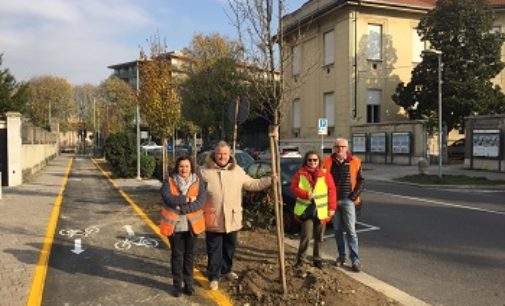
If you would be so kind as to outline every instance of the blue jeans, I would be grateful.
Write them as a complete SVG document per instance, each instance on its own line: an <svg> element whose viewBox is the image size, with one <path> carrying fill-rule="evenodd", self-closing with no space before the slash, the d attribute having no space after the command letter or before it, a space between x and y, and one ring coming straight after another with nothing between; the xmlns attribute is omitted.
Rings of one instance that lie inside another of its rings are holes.
<svg viewBox="0 0 505 306"><path fill-rule="evenodd" d="M350 199L338 200L338 207L333 218L333 224L335 232L335 236L339 255L338 258L341 259L346 259L346 252L344 238L344 231L346 232L346 236L349 249L350 257L352 263L359 261L358 252L358 239L355 227L356 220L356 216L355 205Z"/></svg>

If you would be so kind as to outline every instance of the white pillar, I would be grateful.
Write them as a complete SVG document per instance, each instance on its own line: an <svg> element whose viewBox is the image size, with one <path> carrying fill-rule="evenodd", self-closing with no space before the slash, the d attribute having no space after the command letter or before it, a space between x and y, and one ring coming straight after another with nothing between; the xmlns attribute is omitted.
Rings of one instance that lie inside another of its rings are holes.
<svg viewBox="0 0 505 306"><path fill-rule="evenodd" d="M17 112L6 112L7 130L7 145L8 167L8 180L9 186L16 186L22 184L22 164L21 155L22 149L21 126L21 114Z"/></svg>

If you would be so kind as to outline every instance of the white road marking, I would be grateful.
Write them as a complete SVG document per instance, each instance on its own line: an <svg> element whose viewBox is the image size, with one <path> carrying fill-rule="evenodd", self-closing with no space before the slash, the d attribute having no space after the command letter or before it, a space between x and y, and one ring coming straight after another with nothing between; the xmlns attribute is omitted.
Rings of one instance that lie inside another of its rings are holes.
<svg viewBox="0 0 505 306"><path fill-rule="evenodd" d="M364 226L368 228L362 229L360 229L356 231L357 233L362 232L372 231L376 230L380 230L380 227L375 226L371 225L361 222L357 221L356 223Z"/></svg>
<svg viewBox="0 0 505 306"><path fill-rule="evenodd" d="M126 231L128 235L128 236L132 237L136 235L135 234L133 230L131 225L126 225L122 227L126 230Z"/></svg>
<svg viewBox="0 0 505 306"><path fill-rule="evenodd" d="M368 190L367 192L370 193L374 193L383 195L388 196L392 196L404 199L415 200L413 201L418 201L445 206L464 209L472 210L489 213L501 215L505 215L505 212L498 211L481 208L462 205L456 204L452 204L440 201L420 198L416 197L399 195L390 193L375 191Z"/></svg>
<svg viewBox="0 0 505 306"><path fill-rule="evenodd" d="M83 252L84 252L83 248L82 250L81 239L75 239L74 242L74 249L71 249L72 252L78 255Z"/></svg>
<svg viewBox="0 0 505 306"><path fill-rule="evenodd" d="M380 227L375 226L361 222L357 221L356 223L366 227L367 228L356 230L357 233L364 232L379 230L380 230ZM334 233L330 234L322 237L325 239L330 238L334 238Z"/></svg>

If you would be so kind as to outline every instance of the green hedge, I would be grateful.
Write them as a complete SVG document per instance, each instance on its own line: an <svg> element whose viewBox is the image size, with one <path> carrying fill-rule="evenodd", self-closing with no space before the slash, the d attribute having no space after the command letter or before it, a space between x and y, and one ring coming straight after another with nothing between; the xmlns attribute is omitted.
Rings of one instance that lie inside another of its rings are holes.
<svg viewBox="0 0 505 306"><path fill-rule="evenodd" d="M151 156L143 154L141 156L140 171L141 169L141 176L146 178L150 178L152 177L155 170L156 164L156 159L152 156Z"/></svg>
<svg viewBox="0 0 505 306"><path fill-rule="evenodd" d="M127 132L112 134L106 139L104 150L106 159L108 160L112 167L114 175L118 177L135 177L137 174L137 161L136 138L135 134ZM142 177L150 178L153 174L156 166L156 159L152 156L147 156L142 153L140 162L141 166L140 172Z"/></svg>

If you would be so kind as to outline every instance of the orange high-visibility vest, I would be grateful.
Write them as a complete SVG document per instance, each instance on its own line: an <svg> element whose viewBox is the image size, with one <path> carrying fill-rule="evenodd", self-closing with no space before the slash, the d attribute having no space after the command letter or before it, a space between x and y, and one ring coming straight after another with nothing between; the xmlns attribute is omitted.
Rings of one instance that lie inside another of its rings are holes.
<svg viewBox="0 0 505 306"><path fill-rule="evenodd" d="M354 190L355 187L357 183L357 177L359 170L361 167L361 160L355 157L352 157L349 162L350 181L352 190ZM332 156L329 156L325 158L323 162L323 166L327 171L331 173L331 168L334 161ZM354 202L355 206L361 204L361 200L358 196ZM338 191L337 194L338 196Z"/></svg>
<svg viewBox="0 0 505 306"><path fill-rule="evenodd" d="M179 219L179 215L175 210L164 207L162 207L161 212L160 231L163 235L170 236L173 234L176 224ZM192 230L194 234L199 234L205 231L205 222L202 209L197 211L186 214L188 220ZM198 180L191 185L187 192L187 196L193 196L197 197L199 190L199 182ZM180 193L175 182L171 176L169 182L171 193L176 196L180 196Z"/></svg>

